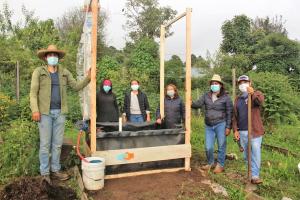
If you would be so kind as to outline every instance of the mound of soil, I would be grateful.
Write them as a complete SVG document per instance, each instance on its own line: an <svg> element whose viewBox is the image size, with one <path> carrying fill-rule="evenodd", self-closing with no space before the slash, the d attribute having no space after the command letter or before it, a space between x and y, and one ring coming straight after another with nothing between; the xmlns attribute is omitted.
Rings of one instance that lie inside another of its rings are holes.
<svg viewBox="0 0 300 200"><path fill-rule="evenodd" d="M35 199L44 200L74 200L78 199L76 193L72 189L61 186L50 185L50 184L40 178L33 178L27 177L29 178L23 178L16 181L4 187L3 191L1 192L0 193L0 199L3 200L31 200Z"/></svg>

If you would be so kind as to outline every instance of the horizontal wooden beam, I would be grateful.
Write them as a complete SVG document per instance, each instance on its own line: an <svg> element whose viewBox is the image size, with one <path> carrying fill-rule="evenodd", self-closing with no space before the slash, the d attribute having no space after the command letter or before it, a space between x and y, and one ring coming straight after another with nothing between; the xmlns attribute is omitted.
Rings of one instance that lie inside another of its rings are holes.
<svg viewBox="0 0 300 200"><path fill-rule="evenodd" d="M156 161L167 160L182 158L186 158L191 157L191 145L189 144L181 144L179 145L160 146L152 147L139 148L127 149L112 150L102 151L97 151L94 153L92 153L92 156L101 157L105 159L106 166L107 165L115 165L135 163L146 162Z"/></svg>
<svg viewBox="0 0 300 200"><path fill-rule="evenodd" d="M181 168L171 168L165 169L151 170L135 172L124 173L111 175L107 175L106 174L105 179L112 179L128 177L144 175L154 174L161 173L176 172L186 169L183 167L179 167Z"/></svg>
<svg viewBox="0 0 300 200"><path fill-rule="evenodd" d="M183 13L177 16L166 24L164 26L167 28L168 27L180 19L186 16L186 12Z"/></svg>

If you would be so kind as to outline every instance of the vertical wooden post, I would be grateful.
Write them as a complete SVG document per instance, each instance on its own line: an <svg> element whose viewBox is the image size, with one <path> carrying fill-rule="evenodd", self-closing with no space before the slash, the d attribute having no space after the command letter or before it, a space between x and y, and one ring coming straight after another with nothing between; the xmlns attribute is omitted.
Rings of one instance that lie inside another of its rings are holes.
<svg viewBox="0 0 300 200"><path fill-rule="evenodd" d="M166 26L162 25L161 26L160 32L161 30L160 37L160 111L161 119L165 118L164 117L164 96L165 96L164 92L164 88L165 72L164 62L165 56L165 27Z"/></svg>
<svg viewBox="0 0 300 200"><path fill-rule="evenodd" d="M248 94L248 178L250 182L251 180L252 173L251 168L251 145L252 129L251 111L252 103L252 95L250 94Z"/></svg>
<svg viewBox="0 0 300 200"><path fill-rule="evenodd" d="M232 69L232 94L233 102L235 100L236 94L236 70L235 65Z"/></svg>
<svg viewBox="0 0 300 200"><path fill-rule="evenodd" d="M98 11L99 7L98 6L98 0L92 0L92 36L91 61L91 89L91 116L90 120L91 140L91 152L94 153L96 152L96 77L97 47L97 37Z"/></svg>
<svg viewBox="0 0 300 200"><path fill-rule="evenodd" d="M186 105L185 128L186 129L185 136L185 144L190 144L191 124L191 15L192 9L187 7L186 12L186 82L185 87L186 91L185 95L186 101ZM186 158L185 159L185 168L186 172L191 170L190 165L190 157Z"/></svg>
<svg viewBox="0 0 300 200"><path fill-rule="evenodd" d="M19 104L20 89L20 83L19 68L19 61L17 61L16 64L16 99Z"/></svg>

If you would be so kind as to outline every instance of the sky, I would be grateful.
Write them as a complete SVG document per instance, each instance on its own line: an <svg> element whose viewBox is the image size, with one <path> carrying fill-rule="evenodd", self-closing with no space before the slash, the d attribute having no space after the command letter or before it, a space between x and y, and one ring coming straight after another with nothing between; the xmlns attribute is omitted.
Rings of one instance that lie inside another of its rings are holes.
<svg viewBox="0 0 300 200"><path fill-rule="evenodd" d="M168 6L180 13L184 12L187 7L193 8L192 17L192 53L206 57L208 51L213 54L217 51L222 40L221 27L225 20L230 20L236 15L244 14L253 19L257 17L273 17L282 15L285 21L285 26L288 32L288 37L300 41L300 11L299 13L300 4L300 0L204 0L159 0L160 6ZM21 15L21 8L23 4L27 9L35 11L35 15L44 20L50 18L55 19L61 16L71 8L83 6L84 0L53 0L49 1L41 0L0 0L0 7L6 1L10 8L14 10L14 19L17 20ZM119 49L123 48L128 37L128 33L123 29L123 25L125 25L126 19L122 14L122 10L125 6L126 0L100 0L101 9L105 10L108 15L108 20L105 32L107 44L114 46ZM172 26L173 35L166 40L166 58L174 54L178 55L184 59L185 47L185 20L183 18Z"/></svg>

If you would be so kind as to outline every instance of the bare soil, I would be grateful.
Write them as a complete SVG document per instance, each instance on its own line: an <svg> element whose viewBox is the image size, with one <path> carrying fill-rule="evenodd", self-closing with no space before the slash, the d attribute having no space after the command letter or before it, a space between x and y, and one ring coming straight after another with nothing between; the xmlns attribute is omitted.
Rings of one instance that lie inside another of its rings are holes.
<svg viewBox="0 0 300 200"><path fill-rule="evenodd" d="M0 199L3 200L38 200L36 199L43 200L75 200L77 199L76 192L69 188L63 186L51 185L46 182L39 177L31 178L33 177L24 177L13 182L8 185L5 186L1 192L0 190Z"/></svg>
<svg viewBox="0 0 300 200"><path fill-rule="evenodd" d="M170 173L164 173L149 175L144 175L136 177L131 177L118 179L106 180L104 189L94 193L89 192L89 196L96 200L109 200L113 199L122 200L164 200L187 199L208 199L209 196L217 197L212 191L208 185L201 182L208 179L204 173L199 170L195 169L190 172L183 172L185 171Z"/></svg>

